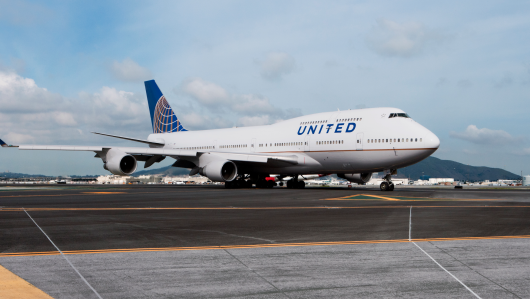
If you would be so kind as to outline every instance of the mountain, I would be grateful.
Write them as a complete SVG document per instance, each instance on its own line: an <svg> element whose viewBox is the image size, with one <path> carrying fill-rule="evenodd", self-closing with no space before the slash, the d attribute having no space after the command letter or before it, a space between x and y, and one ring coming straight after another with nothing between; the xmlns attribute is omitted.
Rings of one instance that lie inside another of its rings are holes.
<svg viewBox="0 0 530 299"><path fill-rule="evenodd" d="M429 157L422 161L409 167L398 169L398 177L405 178L409 178L413 180L418 180L422 175L426 175L432 178L453 178L459 181L463 180L470 181L481 181L486 180L495 181L499 179L520 179L520 176L499 168L481 167L471 166L448 160L443 160L433 157ZM168 166L162 168L139 171L134 174L135 176L144 175L154 175L158 174L171 176L178 175L185 175L189 174L189 169Z"/></svg>
<svg viewBox="0 0 530 299"><path fill-rule="evenodd" d="M64 177L62 176L55 176L36 174L28 174L20 173L6 172L2 172L4 173L0 173L0 178L55 178ZM86 175L82 176L76 175L72 175L70 176L66 176L74 179L77 178L96 178L99 176L97 175Z"/></svg>
<svg viewBox="0 0 530 299"><path fill-rule="evenodd" d="M420 162L411 166L399 169L398 170L398 177L405 177L414 180L419 179L421 175L426 175L432 178L453 178L458 181L481 181L486 180L495 181L501 179L520 179L520 175L515 174L499 168L492 168L483 166L479 167L475 166L471 166L448 160L442 160L431 156Z"/></svg>
<svg viewBox="0 0 530 299"><path fill-rule="evenodd" d="M0 178L28 178L45 177L49 177L47 176L38 174L34 175L29 174L17 173L7 172L3 172L5 173L0 173Z"/></svg>

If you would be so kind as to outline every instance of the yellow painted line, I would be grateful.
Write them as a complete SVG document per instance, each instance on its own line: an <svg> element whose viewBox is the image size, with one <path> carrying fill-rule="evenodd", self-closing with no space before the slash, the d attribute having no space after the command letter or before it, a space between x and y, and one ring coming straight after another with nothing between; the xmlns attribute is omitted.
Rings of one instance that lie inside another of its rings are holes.
<svg viewBox="0 0 530 299"><path fill-rule="evenodd" d="M236 249L269 248L293 247L316 246L352 245L369 244L377 244L402 243L411 242L407 239L396 239L392 240L378 240L356 241L315 242L295 243L276 243L264 244L242 245L208 246L186 247L173 247L151 248L138 248L116 249L86 250L63 251L64 254L86 254L109 253L146 252L175 251L202 250ZM500 236L478 237L443 238L412 239L411 241L418 242L458 241L479 240L517 239L526 239L530 238L530 235L516 235L514 236ZM6 253L0 253L0 257L40 256L49 255L59 255L60 253L56 251L48 251L44 252L28 252Z"/></svg>
<svg viewBox="0 0 530 299"><path fill-rule="evenodd" d="M423 201L432 201L437 200L441 201L445 200L454 201L506 201L506 199L470 199L448 198L436 198L420 197L398 196L394 198L375 195L369 194L355 194L357 195L352 195L334 198L319 199L322 200L327 200L331 201L333 200L337 201L360 200L368 200L366 199L358 199L354 197L363 196L378 198L393 201L407 201L416 202L421 200L402 199L399 197L409 198L426 199Z"/></svg>
<svg viewBox="0 0 530 299"><path fill-rule="evenodd" d="M362 194L362 196L366 196L371 197L383 199L391 201L399 201L399 199L387 197L380 196L367 194Z"/></svg>
<svg viewBox="0 0 530 299"><path fill-rule="evenodd" d="M152 207L126 208L25 208L25 210L28 211L125 211L160 210L287 210L310 209L410 209L410 205L402 206L356 206L352 207L346 206L329 206L297 207L162 207L158 208ZM495 205L479 205L443 206L439 205L433 206L434 205L427 206L415 205L414 208L492 208L530 208L530 205L509 205L503 206ZM4 208L0 208L0 212L23 212L24 208Z"/></svg>
<svg viewBox="0 0 530 299"><path fill-rule="evenodd" d="M0 267L0 298L5 299L18 299L22 298L29 299L54 299L44 292L18 276L1 266Z"/></svg>

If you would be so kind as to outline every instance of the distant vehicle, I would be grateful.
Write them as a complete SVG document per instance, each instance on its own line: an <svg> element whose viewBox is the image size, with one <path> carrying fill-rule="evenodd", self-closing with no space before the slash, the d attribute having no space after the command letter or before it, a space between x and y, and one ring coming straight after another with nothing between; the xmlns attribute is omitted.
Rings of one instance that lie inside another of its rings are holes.
<svg viewBox="0 0 530 299"><path fill-rule="evenodd" d="M291 188L303 188L305 184L298 175L315 175L325 173L336 173L339 177L358 184L363 184L369 181L373 172L386 172L384 179L380 185L380 190L389 191L395 189L390 177L400 168L414 164L428 157L438 149L440 141L436 135L412 119L402 110L395 108L376 108L318 113L282 121L271 125L196 131L188 131L176 116L155 82L151 80L145 84L153 131L146 140L93 132L97 134L146 144L150 147L76 146L39 145L8 145L0 140L1 147L17 147L21 150L92 151L104 162L103 167L115 175L129 176L137 170L137 161L144 161L146 168L169 157L176 160L172 166L191 169L190 176L199 173L212 181L223 182L227 188L247 187L254 185L258 187L273 187L266 179L272 174L292 177L287 185Z"/></svg>

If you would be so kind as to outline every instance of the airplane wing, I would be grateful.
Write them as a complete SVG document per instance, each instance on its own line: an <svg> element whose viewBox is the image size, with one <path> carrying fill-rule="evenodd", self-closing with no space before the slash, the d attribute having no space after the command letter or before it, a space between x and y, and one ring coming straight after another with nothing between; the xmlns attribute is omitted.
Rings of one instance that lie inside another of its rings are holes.
<svg viewBox="0 0 530 299"><path fill-rule="evenodd" d="M168 156L178 161L172 165L176 167L194 168L197 160L201 155L208 154L214 155L221 159L224 159L235 162L256 163L264 164L268 163L274 165L279 163L284 164L297 165L299 160L297 155L293 154L273 154L247 153L220 151L210 151L158 148L134 147L93 146L48 145L8 145L0 139L0 145L3 147L16 147L20 150L43 150L66 151L91 151L96 153L96 157L102 158L105 162L107 152L111 149L134 157L138 161L145 161L144 168L148 168L155 163L160 162Z"/></svg>
<svg viewBox="0 0 530 299"><path fill-rule="evenodd" d="M151 156L155 155L162 156L169 156L177 159L184 158L198 157L204 154L213 154L224 157L228 160L235 161L247 162L266 163L272 161L280 161L295 165L298 164L298 155L263 154L217 151L184 150L180 149L152 148L134 147L122 147L100 146L75 146L53 145L19 145L9 147L18 147L19 150L47 150L70 151L92 151L98 153L104 152L110 149L118 149L127 154L135 156L143 156L141 155Z"/></svg>

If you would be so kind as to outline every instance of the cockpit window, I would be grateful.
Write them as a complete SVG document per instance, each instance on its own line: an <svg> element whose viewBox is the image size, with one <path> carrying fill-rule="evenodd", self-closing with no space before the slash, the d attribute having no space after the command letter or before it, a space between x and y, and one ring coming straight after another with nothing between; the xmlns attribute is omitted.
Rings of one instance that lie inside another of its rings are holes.
<svg viewBox="0 0 530 299"><path fill-rule="evenodd" d="M405 113L391 113L389 117L390 118L400 117L407 118L411 118Z"/></svg>

